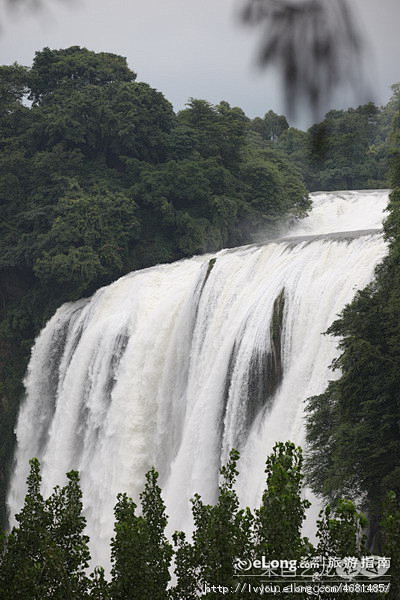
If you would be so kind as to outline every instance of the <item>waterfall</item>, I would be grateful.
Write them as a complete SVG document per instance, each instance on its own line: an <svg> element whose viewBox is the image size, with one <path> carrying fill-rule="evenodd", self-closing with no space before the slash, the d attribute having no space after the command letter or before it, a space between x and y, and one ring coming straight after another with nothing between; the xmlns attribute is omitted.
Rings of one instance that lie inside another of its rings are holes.
<svg viewBox="0 0 400 600"><path fill-rule="evenodd" d="M113 527L113 508L118 492L126 492L136 500L144 485L144 474L153 464L158 469L172 529L190 529L190 499L196 491L207 501L215 501L219 469L233 446L241 450L239 493L242 503L255 507L264 487L264 462L275 441L304 442L303 410L305 398L324 391L328 380L336 376L328 368L337 353L337 340L322 334L357 291L371 280L375 267L387 250L380 230L388 191L313 193L313 209L308 217L288 230L287 238L233 249L134 272L97 291L93 297L61 306L36 340L25 381L26 394L17 423L15 465L8 496L8 507L11 519L23 503L29 458L37 456L42 463L43 493L47 496L55 485L64 483L67 470L79 469L93 560L106 566L109 561L109 543Z"/></svg>

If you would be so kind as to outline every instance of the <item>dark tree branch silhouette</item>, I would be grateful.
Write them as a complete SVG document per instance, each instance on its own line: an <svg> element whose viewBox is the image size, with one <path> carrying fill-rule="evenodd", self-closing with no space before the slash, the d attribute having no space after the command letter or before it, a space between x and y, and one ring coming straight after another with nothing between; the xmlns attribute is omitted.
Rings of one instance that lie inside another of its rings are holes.
<svg viewBox="0 0 400 600"><path fill-rule="evenodd" d="M25 10L38 11L44 8L49 4L49 0L0 0L0 7L1 17L3 20L0 24L0 35L4 27L4 17L7 12L17 11L21 9ZM58 0L59 3L64 2L68 2L71 0ZM75 2L79 2L79 0L75 0Z"/></svg>
<svg viewBox="0 0 400 600"><path fill-rule="evenodd" d="M244 22L254 27L262 27L262 36L258 59L260 66L265 67L272 65L278 66L282 79L288 114L293 115L299 102L306 102L316 117L320 115L321 109L327 105L329 99L336 88L343 85L362 86L361 67L361 57L364 45L353 14L345 0L246 0L241 16Z"/></svg>
<svg viewBox="0 0 400 600"><path fill-rule="evenodd" d="M327 108L332 95L337 88L347 86L359 90L364 88L361 61L364 43L352 11L349 6L347 0L245 0L241 16L243 22L262 29L261 43L258 58L259 65L264 68L273 65L277 66L281 75L286 103L286 110L289 116L293 116L299 104L304 103L310 108L316 120L320 118L323 110ZM36 9L44 7L48 0L3 0L3 5L9 8L25 8Z"/></svg>

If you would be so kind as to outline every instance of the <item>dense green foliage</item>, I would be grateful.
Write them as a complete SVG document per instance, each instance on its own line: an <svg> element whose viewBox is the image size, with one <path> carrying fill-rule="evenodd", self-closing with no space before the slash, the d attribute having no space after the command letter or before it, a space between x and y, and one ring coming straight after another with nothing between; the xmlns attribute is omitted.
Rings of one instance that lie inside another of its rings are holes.
<svg viewBox="0 0 400 600"><path fill-rule="evenodd" d="M111 555L112 564L110 594L113 599L120 600L161 600L167 596L167 588L170 578L169 571L172 555L172 547L166 538L164 533L167 522L164 505L161 495L161 491L157 484L158 475L154 468L146 476L146 485L141 496L142 508L142 515L138 517L135 513L136 506L126 494L120 494L115 509L115 536L111 545L112 550Z"/></svg>
<svg viewBox="0 0 400 600"><path fill-rule="evenodd" d="M332 110L328 112L323 121L304 131L289 126L285 118L270 111L262 118L257 117L250 122L250 130L254 144L257 139L260 146L278 149L301 171L308 189L312 191L321 190L331 190L381 188L389 187L389 159L391 155L391 147L389 140L393 120L397 107L398 85L393 85L394 96L385 107L378 107L371 102L355 109L341 110Z"/></svg>
<svg viewBox="0 0 400 600"><path fill-rule="evenodd" d="M192 501L194 528L191 540L187 540L182 532L174 533L175 551L165 536L167 518L156 471L152 469L146 476L146 483L141 498L141 513L136 515L136 506L126 494L119 494L115 510L115 533L111 543L111 574L108 580L99 566L91 575L86 574L89 555L87 544L88 538L82 534L86 522L83 517L78 475L75 471L68 474L68 484L62 489L56 487L49 499L44 500L40 493L40 473L38 460L32 459L24 507L17 517L18 525L5 537L0 556L0 597L4 600L24 599L103 600L194 600L200 596L219 600L227 595L238 600L244 598L255 599L261 597L256 590L241 592L240 587L250 581L254 585L281 580L278 567L269 568L255 563L263 557L267 561L294 561L293 571L304 572L303 564L315 564L306 568L308 577L320 573L322 583L329 581L323 574L323 560L366 556L362 531L366 524L365 516L357 512L352 502L341 500L334 511L328 506L321 512L317 527L318 546L314 547L307 539L301 537L301 527L309 503L302 499L302 451L289 442L276 444L266 464L267 482L259 508L253 513L249 508L241 510L235 488L239 453L233 450L226 466L222 467L218 499L215 505L206 505L197 494ZM384 523L385 549L398 554L399 516L389 496ZM364 594L321 595L337 600L363 598ZM175 579L169 587L171 561L174 556ZM393 584L398 586L398 572L392 569ZM295 596L303 600L310 600L307 592ZM264 592L263 597L274 598L274 593ZM280 597L289 599L293 595L282 593Z"/></svg>
<svg viewBox="0 0 400 600"><path fill-rule="evenodd" d="M31 68L15 65L0 67L0 294L0 441L0 495L3 499L13 448L13 429L22 391L22 380L33 338L59 304L86 295L132 270L251 241L254 234L271 230L280 218L303 216L311 204L299 170L278 150L260 146L248 134L250 121L240 108L232 108L224 101L215 107L203 100L190 100L186 109L176 115L163 95L145 83L139 82L122 57L107 53L95 53L77 46L61 50L45 49L37 53Z"/></svg>
<svg viewBox="0 0 400 600"><path fill-rule="evenodd" d="M68 484L62 488L56 488L48 499L44 500L40 492L41 477L38 460L33 458L27 484L27 495L23 509L16 517L18 524L7 537L0 568L0 598L42 600L50 597L56 600L71 600L85 597L87 586L87 578L85 573L90 555L87 545L88 539L83 533L86 523L81 514L82 508L78 474L73 471L67 474Z"/></svg>
<svg viewBox="0 0 400 600"><path fill-rule="evenodd" d="M383 518L381 522L382 536L382 546L386 556L391 557L391 570L394 575L391 586L390 594L390 598L397 599L400 595L400 511L398 499L395 492L389 491L386 497L383 506Z"/></svg>
<svg viewBox="0 0 400 600"><path fill-rule="evenodd" d="M206 586L228 586L235 589L235 563L237 558L250 559L254 552L252 536L252 532L254 525L254 518L249 509L245 510L240 509L237 495L234 488L236 477L238 473L236 467L239 456L238 451L232 451L227 465L221 469L221 480L217 505L208 505L203 502L200 496L196 495L192 502L192 509L195 529L192 542L187 542L183 533L176 533L174 537L177 547L175 564L176 568L177 584L172 597L177 600L195 600L202 591L205 598L215 598L215 592L205 593ZM235 599L241 596L234 593L230 595Z"/></svg>
<svg viewBox="0 0 400 600"><path fill-rule="evenodd" d="M370 544L374 543L373 536L382 511L382 504L388 491L392 490L400 503L400 251L400 190L399 111L394 122L392 172L392 191L384 228L389 250L387 256L377 269L374 281L357 295L327 332L340 337L340 356L334 361L333 368L341 371L341 378L331 382L322 395L311 398L308 405L308 440L310 447L308 466L308 479L315 491L329 498L346 497L363 498L371 516L372 524Z"/></svg>
<svg viewBox="0 0 400 600"><path fill-rule="evenodd" d="M303 478L302 471L302 464L303 460L301 451L291 443L276 445L272 454L268 457L266 465L267 481L267 487L263 495L260 509L256 512L257 520L256 528L259 554L267 556L273 559L280 559L283 555L288 559L299 559L308 552L308 540L302 538L301 533L306 510L310 505L309 501L301 498Z"/></svg>
<svg viewBox="0 0 400 600"><path fill-rule="evenodd" d="M389 187L389 161L391 150L388 140L397 104L397 87L393 86L394 96L385 107L380 108L371 103L346 110L330 110L322 122L313 126L306 132L293 128L284 129L273 145L285 153L300 168L309 190L339 190Z"/></svg>

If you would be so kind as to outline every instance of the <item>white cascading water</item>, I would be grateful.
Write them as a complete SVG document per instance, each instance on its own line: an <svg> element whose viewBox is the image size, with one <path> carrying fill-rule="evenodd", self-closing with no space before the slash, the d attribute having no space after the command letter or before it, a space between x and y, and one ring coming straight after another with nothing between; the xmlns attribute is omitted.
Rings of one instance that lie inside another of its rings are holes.
<svg viewBox="0 0 400 600"><path fill-rule="evenodd" d="M289 239L242 247L131 273L97 292L92 298L61 306L36 340L25 382L26 394L18 419L15 469L7 498L11 518L23 504L29 459L36 455L42 463L44 494L48 495L56 484L64 483L67 470L79 469L94 563L109 564L109 543L113 528L113 508L118 492L127 491L136 501L143 486L145 473L153 464L158 469L172 529L190 529L190 499L196 491L208 501L214 501L218 482L218 471L233 446L241 450L239 494L244 505L257 506L264 486L264 461L275 442L289 440L304 444L303 400L324 390L328 380L334 377L328 367L337 353L337 341L322 334L357 291L371 280L375 267L387 250L379 231L388 197L388 191L314 193L311 215L290 229Z"/></svg>

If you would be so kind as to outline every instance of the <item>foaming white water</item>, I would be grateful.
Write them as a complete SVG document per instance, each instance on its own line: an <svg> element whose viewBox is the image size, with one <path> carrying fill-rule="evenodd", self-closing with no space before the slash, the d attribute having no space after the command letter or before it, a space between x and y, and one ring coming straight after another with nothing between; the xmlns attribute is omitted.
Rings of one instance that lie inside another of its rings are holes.
<svg viewBox="0 0 400 600"><path fill-rule="evenodd" d="M258 503L264 482L264 460L276 440L304 443L303 415L304 399L323 390L332 374L328 367L336 353L336 340L322 335L346 303L371 280L375 266L387 251L380 233L367 234L351 239L325 239L278 242L218 252L213 268L205 256L135 272L98 291L91 299L63 305L49 322L36 341L25 382L27 396L21 408L17 428L16 464L7 503L12 516L22 505L29 458L36 455L41 459L45 494L49 494L53 486L63 482L66 470L79 469L94 561L107 565L116 493L126 491L136 499L142 489L145 473L153 464L159 469L172 529L190 527L190 497L197 491L209 502L215 498L219 469L233 446L242 450L239 490L242 501L252 506ZM387 202L387 192L343 192L337 197L348 228L344 229L342 216L336 217L336 231L380 228L378 218ZM291 231L291 235L324 233L335 212L334 193L314 195L315 208L307 220Z"/></svg>
<svg viewBox="0 0 400 600"><path fill-rule="evenodd" d="M366 190L364 191L320 192L311 194L313 201L313 209L307 217L293 227L287 235L308 235L350 231L364 229L381 229L388 198L388 190Z"/></svg>

